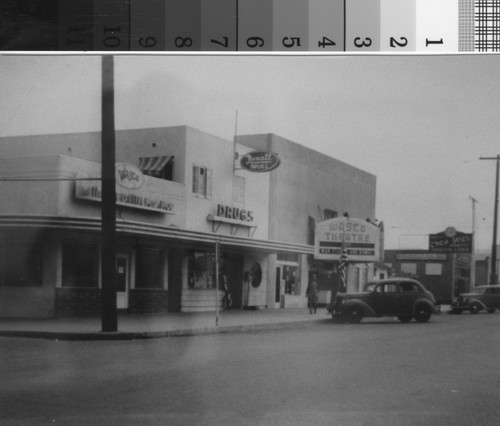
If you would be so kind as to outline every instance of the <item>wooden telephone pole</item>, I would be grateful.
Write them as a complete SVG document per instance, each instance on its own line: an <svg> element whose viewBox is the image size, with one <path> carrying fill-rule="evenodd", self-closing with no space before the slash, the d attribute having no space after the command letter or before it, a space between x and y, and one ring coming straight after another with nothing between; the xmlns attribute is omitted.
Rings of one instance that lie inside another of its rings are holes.
<svg viewBox="0 0 500 426"><path fill-rule="evenodd" d="M496 175L495 188L494 211L494 216L493 239L491 257L491 265L490 284L497 284L498 278L496 269L497 257L497 224L498 208L499 176L500 154L495 157L480 157L480 160L496 160Z"/></svg>
<svg viewBox="0 0 500 426"><path fill-rule="evenodd" d="M118 327L117 312L116 260L116 193L115 170L115 133L114 110L114 59L112 55L103 55L102 60L102 138L101 142L102 158L102 169L101 173L102 179L102 210L101 253L102 270L101 274L102 282L101 312L102 332L116 332Z"/></svg>

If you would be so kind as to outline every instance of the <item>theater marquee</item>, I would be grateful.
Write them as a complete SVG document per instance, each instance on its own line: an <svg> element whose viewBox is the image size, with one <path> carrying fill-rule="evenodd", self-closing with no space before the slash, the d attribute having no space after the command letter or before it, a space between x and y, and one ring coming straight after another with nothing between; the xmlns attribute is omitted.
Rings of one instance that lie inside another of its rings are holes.
<svg viewBox="0 0 500 426"><path fill-rule="evenodd" d="M316 224L315 239L315 258L321 260L338 261L343 248L345 248L349 257L349 261L360 262L374 262L379 260L380 248L380 228L364 220L343 217L328 220Z"/></svg>

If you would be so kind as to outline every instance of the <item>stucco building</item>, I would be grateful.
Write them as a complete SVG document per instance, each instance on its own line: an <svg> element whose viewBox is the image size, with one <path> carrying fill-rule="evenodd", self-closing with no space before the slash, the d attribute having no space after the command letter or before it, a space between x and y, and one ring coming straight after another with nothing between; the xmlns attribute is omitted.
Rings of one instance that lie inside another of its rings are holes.
<svg viewBox="0 0 500 426"><path fill-rule="evenodd" d="M371 174L272 134L239 136L232 142L186 126L116 131L117 227L117 306L129 312L162 312L212 310L216 305L215 244L221 247L221 282L226 283L235 308L271 308L306 305L305 291L311 271L320 272L328 289L336 265L314 260L314 223L346 213L357 218L373 218L375 213L376 178ZM101 164L101 132L11 137L0 140L0 192L4 201L0 206L0 316L46 317L99 312L102 283L100 274ZM251 172L241 167L238 159L255 150L275 152L281 161L279 168L267 173ZM357 280L363 280L368 273L365 265L359 265Z"/></svg>

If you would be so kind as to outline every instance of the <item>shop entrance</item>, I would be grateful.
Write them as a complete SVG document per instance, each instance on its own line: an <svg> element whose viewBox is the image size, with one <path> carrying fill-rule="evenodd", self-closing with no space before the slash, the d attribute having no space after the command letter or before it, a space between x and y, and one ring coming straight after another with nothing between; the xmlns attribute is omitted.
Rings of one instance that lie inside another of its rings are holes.
<svg viewBox="0 0 500 426"><path fill-rule="evenodd" d="M117 254L116 259L116 273L117 295L117 309L127 309L129 304L129 262L129 256L126 254Z"/></svg>
<svg viewBox="0 0 500 426"><path fill-rule="evenodd" d="M282 292L281 271L281 267L277 266L279 267L276 267L276 272L275 293L275 307L280 307L281 297Z"/></svg>

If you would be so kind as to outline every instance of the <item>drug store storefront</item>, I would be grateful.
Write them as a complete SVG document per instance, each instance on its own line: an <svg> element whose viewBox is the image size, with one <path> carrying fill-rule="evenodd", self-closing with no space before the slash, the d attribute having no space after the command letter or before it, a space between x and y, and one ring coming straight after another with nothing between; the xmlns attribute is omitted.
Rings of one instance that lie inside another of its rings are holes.
<svg viewBox="0 0 500 426"><path fill-rule="evenodd" d="M40 318L66 315L95 313L100 311L100 293L102 286L100 275L101 199L100 165L64 155L5 159L2 168L13 180L1 183L0 190L11 202L0 205L0 267L0 317L36 317ZM167 306L167 283L170 272L168 268L169 260L174 254L175 243L158 233L158 229L175 230L181 226L184 213L184 185L144 176L131 165L118 164L116 168L117 192L117 306L130 311L157 311ZM33 169L42 177L32 181L16 177L23 171Z"/></svg>
<svg viewBox="0 0 500 426"><path fill-rule="evenodd" d="M222 265L236 308L267 306L273 297L268 286L269 260L275 253L304 252L304 246L255 238L249 230L254 226L266 227L254 218L253 212L213 204L212 214L204 218L211 231L186 228L186 190L183 184L141 175L139 170L130 165L120 163L117 167L117 218L116 223L117 245L117 307L125 312L140 313L213 310L216 302L214 253L216 240L220 244ZM2 193L12 201L0 206L1 277L0 288L0 317L48 317L100 313L102 284L100 270L101 206L100 165L66 156L35 157L4 160L4 166L12 177L17 170L25 170L35 167L40 173L46 171L55 179L35 183L22 181L0 184Z"/></svg>

